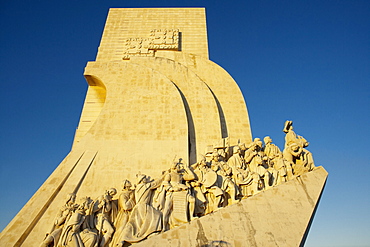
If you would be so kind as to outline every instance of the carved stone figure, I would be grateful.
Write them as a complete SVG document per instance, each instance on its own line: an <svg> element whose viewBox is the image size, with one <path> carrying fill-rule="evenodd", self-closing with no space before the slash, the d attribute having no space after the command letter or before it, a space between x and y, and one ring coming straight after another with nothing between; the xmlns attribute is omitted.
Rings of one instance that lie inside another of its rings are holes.
<svg viewBox="0 0 370 247"><path fill-rule="evenodd" d="M303 137L296 134L293 130L293 122L289 120L288 119L285 123L283 131L284 132L286 133L285 140L285 148L291 145L292 144L296 144L301 147L305 146L304 145L308 146L308 145L307 141Z"/></svg>
<svg viewBox="0 0 370 247"><path fill-rule="evenodd" d="M216 186L220 188L224 193L224 201L223 206L224 206L238 202L237 196L239 195L239 190L237 186L232 179L232 169L227 163L223 161L218 152L214 152L213 157L211 161L211 169L217 173L217 177Z"/></svg>
<svg viewBox="0 0 370 247"><path fill-rule="evenodd" d="M197 168L203 160L205 163L205 157L202 156L201 161L199 161L191 166L192 170L193 170L195 175L196 175L195 179L190 183L192 188L192 194L194 195L195 201L194 216L199 217L204 216L206 211L207 205L207 200L202 188L202 184L199 181L199 179L197 175Z"/></svg>
<svg viewBox="0 0 370 247"><path fill-rule="evenodd" d="M287 166L283 158L283 154L281 152L275 159L274 163L274 167L278 172L277 176L275 179L275 185L278 185L286 181L293 176L292 169L289 163L287 168Z"/></svg>
<svg viewBox="0 0 370 247"><path fill-rule="evenodd" d="M206 205L205 209L204 214L210 213L216 210L223 205L221 205L223 198L223 192L220 187L217 186L217 181L218 177L217 173L208 166L205 159L200 160L193 168L197 178L198 185L200 189L200 193L197 194L200 196L203 194L206 200Z"/></svg>
<svg viewBox="0 0 370 247"><path fill-rule="evenodd" d="M166 197L165 204L163 212L163 225L165 230L175 227L187 222L193 218L195 205L195 199L191 194L189 185L184 184L185 181L190 181L195 179L195 175L187 165L182 164L180 159L178 163L174 163L169 172L165 175L163 183L167 183L166 188Z"/></svg>
<svg viewBox="0 0 370 247"><path fill-rule="evenodd" d="M61 235L64 224L68 221L72 214L78 206L79 205L75 204L76 195L75 193L71 193L67 195L67 199L65 205L62 206L59 211L54 221L54 223L50 233L47 234L44 240L41 245L41 247L46 247L57 246L59 239Z"/></svg>
<svg viewBox="0 0 370 247"><path fill-rule="evenodd" d="M115 188L111 188L105 192L105 194L101 196L94 202L92 211L95 215L94 222L99 235L99 247L104 247L108 245L111 239L114 232L114 228L113 225L114 219L117 214L117 210L116 206L112 201L113 197L117 192Z"/></svg>
<svg viewBox="0 0 370 247"><path fill-rule="evenodd" d="M92 200L88 197L84 197L81 204L79 206L72 214L68 221L64 226L60 241L58 244L58 247L92 247L96 246L98 240L98 236L94 229L90 228L88 221L89 213L87 216L87 213L91 207Z"/></svg>
<svg viewBox="0 0 370 247"><path fill-rule="evenodd" d="M262 149L262 142L259 138L255 138L253 142L248 145L248 149L245 152L244 158L246 162L248 168L253 175L253 183L251 187L251 194L255 194L261 191L270 187L271 185L271 175L268 170L269 168L267 164L267 158Z"/></svg>
<svg viewBox="0 0 370 247"><path fill-rule="evenodd" d="M283 131L286 133L285 140L285 147L283 152L284 158L287 162L289 162L293 169L294 175L300 175L306 172L313 170L315 167L312 155L309 151L304 148L310 144L307 140L301 136L297 135L293 130L293 125L292 127L293 122L288 120L285 124Z"/></svg>
<svg viewBox="0 0 370 247"><path fill-rule="evenodd" d="M278 161L278 159L281 153L280 149L274 144L272 143L272 139L268 136L267 135L264 139L265 144L263 148L263 152L266 158L266 162L268 166L268 170L270 174L270 185L274 187L277 183L279 175L279 172L277 168L276 170L275 163L279 162ZM285 173L286 175L286 170Z"/></svg>
<svg viewBox="0 0 370 247"><path fill-rule="evenodd" d="M162 213L154 208L150 203L153 191L162 183L162 179L155 181L150 182L146 175L142 174L137 174L137 184L134 192L136 201L136 204L133 208L128 221L125 227L120 235L123 241L118 246L123 246L124 242L134 243L142 240L146 238L150 235L162 231Z"/></svg>
<svg viewBox="0 0 370 247"><path fill-rule="evenodd" d="M97 247L99 238L97 229L95 227L92 223L95 216L93 212L93 207L94 201L89 197L83 197L81 200L80 207L84 209L86 214L84 222L82 224L80 235L81 239L84 244L85 247Z"/></svg>
<svg viewBox="0 0 370 247"><path fill-rule="evenodd" d="M264 138L264 140L265 146L264 144L263 151L264 153L268 159L268 163L272 163L273 165L275 162L275 161L281 152L279 148L274 143L273 145L272 140L269 135Z"/></svg>
<svg viewBox="0 0 370 247"><path fill-rule="evenodd" d="M241 153L239 146L234 146L233 149L233 154L227 161L230 167L235 168L233 167L240 169L244 169L246 168L244 159L242 158Z"/></svg>
<svg viewBox="0 0 370 247"><path fill-rule="evenodd" d="M115 220L114 225L116 230L112 240L112 242L111 246L115 246L119 244L119 243L123 241L123 235L122 237L123 230L125 227L128 221L129 217L131 211L135 205L135 200L133 191L131 189L132 185L130 181L128 180L124 180L122 184L122 191L118 199L118 214Z"/></svg>
<svg viewBox="0 0 370 247"><path fill-rule="evenodd" d="M256 183L258 183L258 177L251 173L249 169L246 165L241 153L239 146L234 146L233 150L233 154L229 159L227 162L228 164L232 169L233 178L236 184L240 187L242 196L246 198L247 197L252 195L253 193L251 189L251 186ZM254 186L257 187L257 185Z"/></svg>
<svg viewBox="0 0 370 247"><path fill-rule="evenodd" d="M166 190L168 187L168 182L164 180L163 180L161 184L154 192L153 198L152 201L152 206L163 213L165 207L166 199ZM169 169L170 170L162 171L162 176L166 177L166 174L170 173L171 170Z"/></svg>

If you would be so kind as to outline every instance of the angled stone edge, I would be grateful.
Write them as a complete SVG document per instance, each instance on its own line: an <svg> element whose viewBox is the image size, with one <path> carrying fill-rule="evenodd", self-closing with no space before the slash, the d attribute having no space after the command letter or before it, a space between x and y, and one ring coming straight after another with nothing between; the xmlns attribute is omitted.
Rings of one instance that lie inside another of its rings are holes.
<svg viewBox="0 0 370 247"><path fill-rule="evenodd" d="M190 246L265 246L303 246L315 212L325 185L328 173L323 167L319 167L314 170L293 179L285 183L267 190L249 198L245 199L240 202L163 233L148 238L134 246L179 246L183 247Z"/></svg>

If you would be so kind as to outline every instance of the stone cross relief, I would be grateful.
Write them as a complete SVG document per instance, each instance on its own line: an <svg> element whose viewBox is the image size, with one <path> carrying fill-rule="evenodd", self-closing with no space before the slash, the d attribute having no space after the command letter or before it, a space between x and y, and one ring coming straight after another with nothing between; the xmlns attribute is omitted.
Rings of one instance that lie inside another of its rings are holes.
<svg viewBox="0 0 370 247"><path fill-rule="evenodd" d="M84 247L127 246L144 240L149 237L174 228L190 221L221 209L263 191L279 185L316 168L311 153L305 149L309 144L306 139L296 134L293 130L292 121L286 121L283 130L286 134L285 139L285 146L282 153L269 136L264 137L264 144L259 138L255 138L252 143L229 146L227 137L220 144L208 146L205 155L199 158L199 161L192 165L186 164L181 159L175 160L169 169L164 171L159 178L153 179L145 174L137 173L134 187L129 180L123 180L120 194L115 188L108 189L100 196L94 200L89 197L83 197L76 201L76 193L68 194L55 219L41 246L71 246ZM164 37L156 34L164 32L153 30L153 37ZM158 41L158 45L162 45L164 40Z"/></svg>

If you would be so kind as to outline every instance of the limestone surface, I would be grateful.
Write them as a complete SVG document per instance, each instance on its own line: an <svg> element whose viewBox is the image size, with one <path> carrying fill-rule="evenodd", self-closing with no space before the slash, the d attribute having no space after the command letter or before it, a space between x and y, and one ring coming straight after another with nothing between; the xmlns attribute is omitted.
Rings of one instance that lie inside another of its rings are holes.
<svg viewBox="0 0 370 247"><path fill-rule="evenodd" d="M35 194L3 231L0 236L0 246L56 246L101 247L132 244L154 246L296 246L303 244L328 173L322 168L315 168L311 153L306 150L308 142L302 143L291 129L287 130L288 150L263 153L266 147L272 148L272 140L267 138L264 146L259 138L252 139L248 113L244 98L236 82L223 68L208 59L208 43L204 8L165 8L117 9L110 9L95 62L88 62L84 74L89 86L71 151Z"/></svg>

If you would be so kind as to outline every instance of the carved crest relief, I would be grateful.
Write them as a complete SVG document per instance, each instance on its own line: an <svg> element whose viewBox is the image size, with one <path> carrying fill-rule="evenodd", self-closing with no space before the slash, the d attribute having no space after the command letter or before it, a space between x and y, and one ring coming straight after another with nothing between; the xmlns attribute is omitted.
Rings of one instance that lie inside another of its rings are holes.
<svg viewBox="0 0 370 247"><path fill-rule="evenodd" d="M179 50L179 29L154 29L150 31L149 38L130 38L126 39L123 60L129 60L131 56L154 56L155 50L175 50L175 51Z"/></svg>

